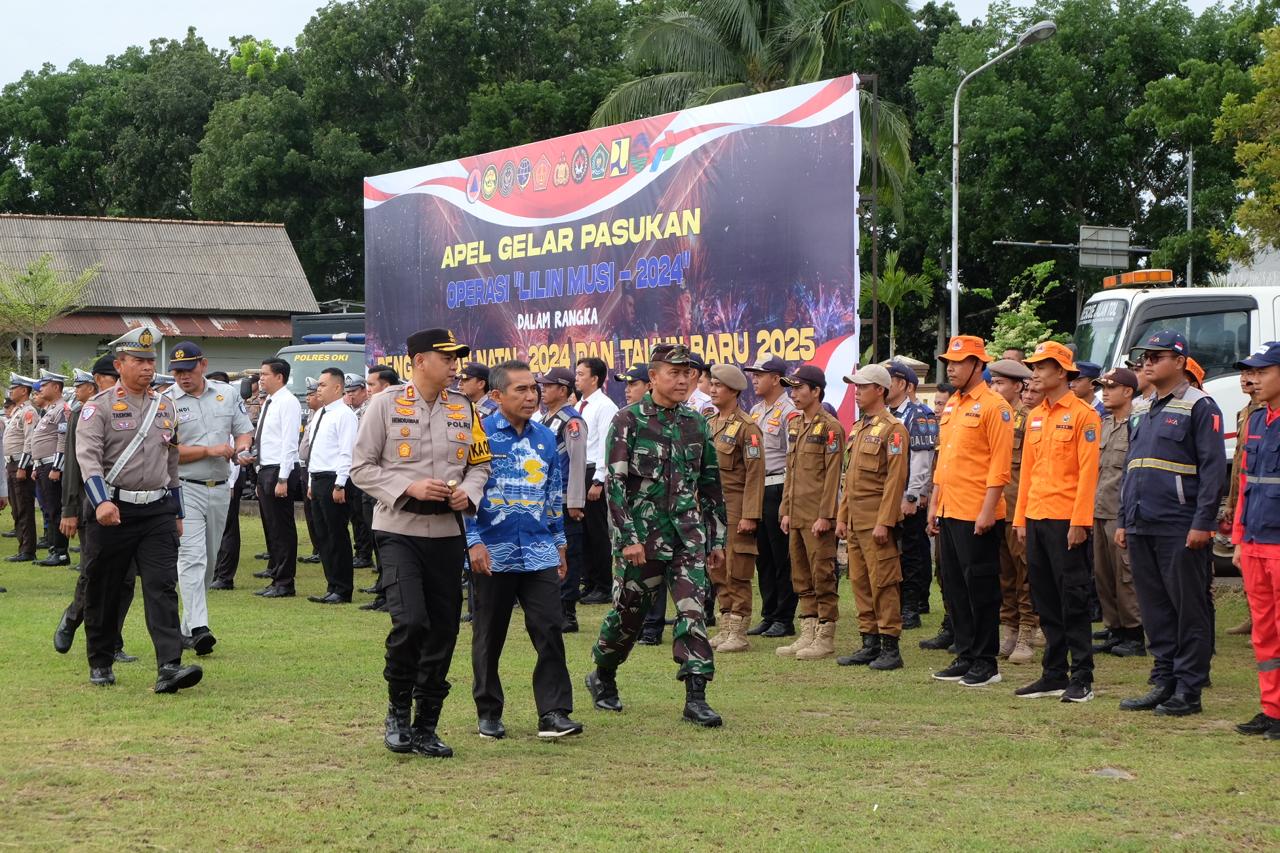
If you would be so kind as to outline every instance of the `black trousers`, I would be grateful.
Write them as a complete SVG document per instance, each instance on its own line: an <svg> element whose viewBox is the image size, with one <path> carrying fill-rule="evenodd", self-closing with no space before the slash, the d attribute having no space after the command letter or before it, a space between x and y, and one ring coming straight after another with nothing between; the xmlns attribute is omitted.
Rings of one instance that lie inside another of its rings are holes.
<svg viewBox="0 0 1280 853"><path fill-rule="evenodd" d="M913 515L905 516L899 526L900 538L900 554L902 581L901 586L901 605L904 612L909 611L919 614L928 611L932 571L931 549L927 533L927 506L919 506Z"/></svg>
<svg viewBox="0 0 1280 853"><path fill-rule="evenodd" d="M1154 683L1174 687L1176 692L1198 696L1209 679L1213 647L1212 612L1205 590L1212 577L1212 553L1210 547L1192 551L1185 546L1185 534L1178 536L1130 534L1125 537L1133 578L1153 663L1151 674Z"/></svg>
<svg viewBox="0 0 1280 853"><path fill-rule="evenodd" d="M328 585L328 592L350 600L354 591L353 576L353 554L347 526L351 511L347 504L336 503L333 498L333 490L336 480L335 473L316 472L311 475L312 513L318 539L317 546Z"/></svg>
<svg viewBox="0 0 1280 853"><path fill-rule="evenodd" d="M114 651L123 649L122 629L135 594L137 571L136 561L131 561L129 569L123 579L118 608L117 632L120 637ZM88 581L82 567L74 590L72 602L64 612L69 626L73 633L84 622Z"/></svg>
<svg viewBox="0 0 1280 853"><path fill-rule="evenodd" d="M660 578L653 600L645 614L642 624L642 632L656 633L660 638L665 630L668 592L665 575ZM707 600L714 600L714 596L708 593Z"/></svg>
<svg viewBox="0 0 1280 853"><path fill-rule="evenodd" d="M793 623L798 600L792 584L788 537L780 531L780 506L784 485L765 486L762 507L763 516L756 533L758 546L757 569L761 599L762 621Z"/></svg>
<svg viewBox="0 0 1280 853"><path fill-rule="evenodd" d="M374 498L365 493L361 492L360 509L366 525L370 532L372 553L375 574L381 575L382 565L380 555L378 551L376 538L373 534L373 515L376 502Z"/></svg>
<svg viewBox="0 0 1280 853"><path fill-rule="evenodd" d="M287 494L279 499L274 493L279 477L279 466L264 466L258 470L257 493L269 555L268 570L272 576L272 584L279 587L292 588L295 580L298 541L293 497Z"/></svg>
<svg viewBox="0 0 1280 853"><path fill-rule="evenodd" d="M572 686L566 662L562 631L563 618L559 592L560 582L555 567L534 572L497 572L489 576L476 574L474 580L476 603L472 632L473 695L479 718L496 720L503 715L504 694L499 674L499 661L505 643L515 601L519 601L524 615L525 627L537 655L532 677L534 697L539 716L555 710L572 712Z"/></svg>
<svg viewBox="0 0 1280 853"><path fill-rule="evenodd" d="M1070 676L1072 680L1092 684L1094 669L1089 598L1092 571L1088 555L1092 551L1089 539L1075 548L1067 548L1068 520L1028 520L1026 538L1028 576L1032 598L1046 641L1042 662L1043 676L1057 680ZM1068 672L1068 652L1072 664Z"/></svg>
<svg viewBox="0 0 1280 853"><path fill-rule="evenodd" d="M41 499L44 517L50 543L50 550L59 554L68 554L68 543L66 536L59 529L63 499L61 479L53 480L49 476L53 469L51 464L38 466L35 471L37 486Z"/></svg>
<svg viewBox="0 0 1280 853"><path fill-rule="evenodd" d="M238 569L241 543L240 534L240 517L239 513L242 493L241 484L238 479L231 490L228 515L214 569L214 580L233 582ZM240 472L248 471L244 467Z"/></svg>
<svg viewBox="0 0 1280 853"><path fill-rule="evenodd" d="M30 471L24 479L18 479L16 475L18 469L16 462L9 462L6 467L8 482L10 508L14 519L17 536L19 554L34 555L36 551L35 502L35 483Z"/></svg>
<svg viewBox="0 0 1280 853"><path fill-rule="evenodd" d="M351 528L351 538L355 555L368 559L372 559L373 541L371 524L366 523L363 507L364 492L348 479L345 489L346 493L346 508Z"/></svg>
<svg viewBox="0 0 1280 853"><path fill-rule="evenodd" d="M311 546L312 553L318 555L319 553L319 539L315 527L315 515L313 505L313 500L304 495L303 502L302 500L304 521ZM305 483L306 473L304 469L303 475Z"/></svg>
<svg viewBox="0 0 1280 853"><path fill-rule="evenodd" d="M942 588L951 618L958 658L973 663L986 663L995 668L999 642L999 611L1001 600L999 581L999 541L1003 534L1004 520L997 520L991 529L980 536L975 534L973 520L942 518L940 526L940 575Z"/></svg>
<svg viewBox="0 0 1280 853"><path fill-rule="evenodd" d="M119 502L121 524L109 527L101 525L91 515L83 529L81 560L82 571L87 578L84 619L89 667L109 667L121 643L119 615L125 580L135 559L137 575L141 578L146 623L155 649L157 665L180 661L182 653L177 588L178 537L174 504L166 498L143 507Z"/></svg>
<svg viewBox="0 0 1280 853"><path fill-rule="evenodd" d="M589 499L585 501L583 525L584 531L583 554L583 592L599 590L609 594L612 588L612 547L609 534L607 500L603 493L600 499L595 501ZM594 466L588 466L588 477L592 476L595 470Z"/></svg>
<svg viewBox="0 0 1280 853"><path fill-rule="evenodd" d="M451 686L447 679L460 625L461 577L465 547L465 537L430 538L375 531L375 541L383 562L381 584L393 625L386 642L384 676L393 689L412 688L415 698L444 700Z"/></svg>
<svg viewBox="0 0 1280 853"><path fill-rule="evenodd" d="M583 569L584 529L583 521L570 518L566 509L563 519L567 546L566 553L567 573L561 584L561 599L566 602L576 603L581 596L580 587Z"/></svg>

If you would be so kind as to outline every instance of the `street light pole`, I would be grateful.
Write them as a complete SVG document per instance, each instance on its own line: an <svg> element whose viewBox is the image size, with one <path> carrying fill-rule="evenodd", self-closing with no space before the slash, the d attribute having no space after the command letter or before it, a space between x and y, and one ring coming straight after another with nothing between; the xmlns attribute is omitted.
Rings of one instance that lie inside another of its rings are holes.
<svg viewBox="0 0 1280 853"><path fill-rule="evenodd" d="M959 119L960 99L964 86L972 79L983 71L1025 47L1049 39L1056 31L1056 25L1051 21L1042 21L1035 24L1023 33L1013 45L965 76L957 87L953 108L952 163L951 258L950 297L950 333L953 337L959 334L958 239L959 175L960 145Z"/></svg>

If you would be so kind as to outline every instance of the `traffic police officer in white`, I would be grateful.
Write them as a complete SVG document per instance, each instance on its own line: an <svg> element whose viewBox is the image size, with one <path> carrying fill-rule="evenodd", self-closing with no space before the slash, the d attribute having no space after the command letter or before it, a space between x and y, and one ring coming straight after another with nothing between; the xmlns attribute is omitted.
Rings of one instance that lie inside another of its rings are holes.
<svg viewBox="0 0 1280 853"><path fill-rule="evenodd" d="M230 460L240 451L249 449L254 429L238 391L227 384L205 379L208 363L200 347L187 340L173 348L169 365L177 383L165 395L172 397L179 434L179 476L185 512L178 562L178 580L182 606L181 629L184 645L202 656L210 652L217 640L210 630L206 598L228 516L230 494L227 485L231 470Z"/></svg>
<svg viewBox="0 0 1280 853"><path fill-rule="evenodd" d="M176 585L177 577L178 539L182 530L182 497L178 478L179 454L172 401L151 389L159 334L145 325L110 343L121 380L113 387L91 397L81 410L77 434L76 454L91 509L82 536L82 570L87 577L86 643L92 684L115 684L112 662L119 638L118 607L123 577L135 559L142 585L147 625L155 648L158 670L155 693L170 693L196 685L203 675L200 666L183 666Z"/></svg>
<svg viewBox="0 0 1280 853"><path fill-rule="evenodd" d="M62 503L62 485L61 481L66 445L67 423L70 406L62 397L67 377L45 370L41 370L37 399L44 407L43 413L31 431L29 447L33 469L43 511L47 517L49 553L45 560L38 561L36 565L49 566L69 565L68 539L59 529Z"/></svg>

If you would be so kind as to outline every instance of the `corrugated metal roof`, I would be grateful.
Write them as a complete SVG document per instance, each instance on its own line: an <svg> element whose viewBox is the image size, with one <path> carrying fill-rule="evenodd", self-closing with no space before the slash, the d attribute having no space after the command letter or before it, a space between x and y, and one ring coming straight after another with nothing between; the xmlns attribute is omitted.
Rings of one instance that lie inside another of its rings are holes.
<svg viewBox="0 0 1280 853"><path fill-rule="evenodd" d="M154 326L164 337L178 339L187 338L292 339L292 324L289 318L279 317L220 315L132 314L79 312L56 319L42 330L47 334L94 335L114 338L143 325Z"/></svg>
<svg viewBox="0 0 1280 853"><path fill-rule="evenodd" d="M85 296L85 310L249 314L289 314L318 312L317 304L283 225L246 223L18 215L0 214L0 263L19 268L47 253L52 255L59 270L75 273L95 264L103 265L100 274L90 283Z"/></svg>

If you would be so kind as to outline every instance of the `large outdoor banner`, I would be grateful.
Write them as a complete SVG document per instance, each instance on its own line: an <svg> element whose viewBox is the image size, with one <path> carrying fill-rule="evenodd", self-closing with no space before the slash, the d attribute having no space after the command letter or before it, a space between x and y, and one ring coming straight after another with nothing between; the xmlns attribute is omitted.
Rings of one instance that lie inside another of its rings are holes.
<svg viewBox="0 0 1280 853"><path fill-rule="evenodd" d="M616 372L646 360L650 345L660 341L684 341L711 363L749 364L763 354L780 355L793 367L806 362L819 364L829 376L827 399L850 421L854 398L841 379L858 360L857 188L860 159L857 78L846 77L688 110L427 167L367 178L364 184L368 357L408 375L405 338L423 327L446 326L473 349L472 358L490 365L512 358L528 359L535 371L574 366L581 356L599 356Z"/></svg>

